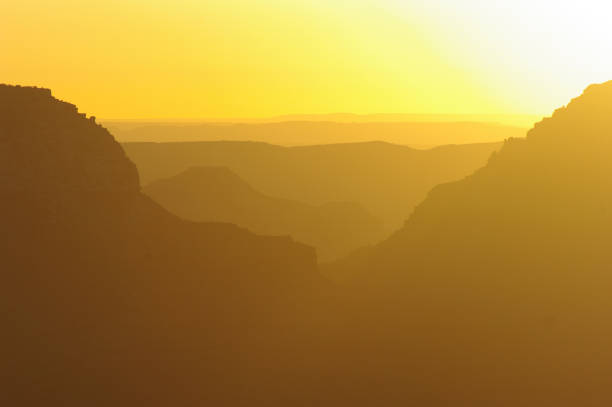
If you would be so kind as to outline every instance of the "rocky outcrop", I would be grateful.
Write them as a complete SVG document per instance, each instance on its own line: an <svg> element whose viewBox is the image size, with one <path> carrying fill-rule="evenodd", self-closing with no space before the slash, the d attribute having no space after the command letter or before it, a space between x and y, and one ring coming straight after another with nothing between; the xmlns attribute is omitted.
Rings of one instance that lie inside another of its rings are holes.
<svg viewBox="0 0 612 407"><path fill-rule="evenodd" d="M53 99L50 90L46 89L0 85L0 120L2 129L0 133L2 172L2 185L4 189L89 190L113 190L138 191L139 187L137 169L126 157L121 147L106 129L79 113L75 105Z"/></svg>

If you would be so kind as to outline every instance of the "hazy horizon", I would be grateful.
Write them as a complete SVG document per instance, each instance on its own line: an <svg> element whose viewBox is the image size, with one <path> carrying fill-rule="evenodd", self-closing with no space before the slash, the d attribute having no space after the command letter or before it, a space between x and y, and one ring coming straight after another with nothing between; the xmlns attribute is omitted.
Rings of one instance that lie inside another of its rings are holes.
<svg viewBox="0 0 612 407"><path fill-rule="evenodd" d="M239 124L293 122L306 122L310 121L346 123L380 123L413 122L426 123L449 122L470 122L500 124L525 128L530 128L536 122L547 116L543 114L490 113L484 114L473 113L469 114L421 113L368 113L360 114L347 112L311 113L280 114L269 116L241 117L188 117L184 118L168 117L146 117L112 118L98 117L99 121L103 123L165 124L197 124L201 123L212 124Z"/></svg>

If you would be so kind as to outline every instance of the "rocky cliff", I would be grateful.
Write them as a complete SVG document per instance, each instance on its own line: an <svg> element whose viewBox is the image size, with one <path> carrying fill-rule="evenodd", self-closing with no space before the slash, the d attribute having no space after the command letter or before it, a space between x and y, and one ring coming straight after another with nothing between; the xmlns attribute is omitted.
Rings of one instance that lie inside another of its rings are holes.
<svg viewBox="0 0 612 407"><path fill-rule="evenodd" d="M77 111L76 106L54 99L48 89L4 86L0 86L0 253L2 259L0 291L2 318L2 389L0 402L4 405L169 405L210 402L221 403L246 397L244 392L231 392L244 383L263 383L254 367L266 361L282 367L271 351L285 339L279 332L296 330L295 323L312 305L312 295L328 285L316 272L314 250L284 237L261 237L229 224L187 222L173 216L140 192L137 170L107 130ZM192 389L188 395L181 395L185 388Z"/></svg>

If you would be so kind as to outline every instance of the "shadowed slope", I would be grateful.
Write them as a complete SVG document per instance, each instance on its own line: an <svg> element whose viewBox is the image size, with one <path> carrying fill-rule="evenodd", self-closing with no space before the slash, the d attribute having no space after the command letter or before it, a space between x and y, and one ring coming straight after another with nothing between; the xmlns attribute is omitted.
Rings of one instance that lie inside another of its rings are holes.
<svg viewBox="0 0 612 407"><path fill-rule="evenodd" d="M606 406L612 401L609 389L612 326L608 322L612 310L609 244L612 239L611 165L612 83L590 87L583 95L536 126L525 140L509 140L486 166L466 179L436 187L401 229L386 241L335 264L327 271L348 281L339 300L330 295L314 270L313 250L284 238L262 238L230 225L189 223L169 214L139 192L135 171L108 133L43 91L0 87L0 173L3 177L1 207L3 230L0 255L4 262L0 292L3 330L0 401L6 405L106 406L110 405L347 406L397 405L436 406ZM93 138L92 143L76 141L78 152L71 147L75 137Z"/></svg>
<svg viewBox="0 0 612 407"><path fill-rule="evenodd" d="M347 203L332 203L316 206L266 196L251 188L246 182L226 168L220 167L193 167L176 176L154 182L144 187L144 193L173 213L190 220L227 222L239 225L262 235L290 235L297 240L316 247L319 260L325 261L345 255L359 247L375 243L382 238L382 226L379 221L357 204Z"/></svg>
<svg viewBox="0 0 612 407"><path fill-rule="evenodd" d="M2 259L0 297L2 333L0 405L108 406L113 405L193 405L255 402L273 399L277 393L264 390L273 383L283 386L278 374L295 369L283 344L288 332L304 332L304 342L291 341L293 348L304 354L309 335L296 325L296 319L304 323L312 309L311 297L328 287L316 272L314 250L285 238L261 237L229 224L200 224L180 220L140 193L137 170L106 130L78 112L75 106L52 99L50 91L44 89L0 86L0 255ZM271 365L270 376L259 371Z"/></svg>
<svg viewBox="0 0 612 407"><path fill-rule="evenodd" d="M436 187L415 211L403 228L377 247L361 251L327 270L348 283L372 301L366 301L378 324L393 332L400 330L404 344L416 347L436 344L437 352L429 354L425 367L438 372L438 390L447 401L469 405L607 405L612 399L606 377L612 362L612 352L606 340L612 333L612 326L608 323L612 302L609 294L612 287L610 244L612 237L612 82L589 87L583 95L535 126L524 140L509 140L485 167L464 180Z"/></svg>

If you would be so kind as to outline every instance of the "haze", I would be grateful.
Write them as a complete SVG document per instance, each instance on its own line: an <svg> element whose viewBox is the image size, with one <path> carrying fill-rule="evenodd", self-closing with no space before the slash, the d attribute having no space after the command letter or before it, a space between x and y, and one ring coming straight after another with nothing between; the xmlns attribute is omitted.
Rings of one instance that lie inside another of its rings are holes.
<svg viewBox="0 0 612 407"><path fill-rule="evenodd" d="M612 317L612 99L611 6L601 1L367 0L22 0L0 4L0 407L445 407L611 407Z"/></svg>

